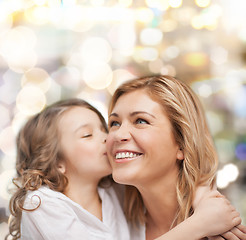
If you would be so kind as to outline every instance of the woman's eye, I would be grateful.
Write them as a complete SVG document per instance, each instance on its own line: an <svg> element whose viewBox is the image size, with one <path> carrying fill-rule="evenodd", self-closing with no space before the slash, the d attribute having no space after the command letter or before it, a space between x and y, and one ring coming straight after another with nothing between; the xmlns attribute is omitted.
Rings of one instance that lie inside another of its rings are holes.
<svg viewBox="0 0 246 240"><path fill-rule="evenodd" d="M136 124L147 124L149 123L145 120L140 118L136 120Z"/></svg>
<svg viewBox="0 0 246 240"><path fill-rule="evenodd" d="M115 121L111 121L113 122L110 122L109 126L112 127L121 125L118 123L120 122Z"/></svg>

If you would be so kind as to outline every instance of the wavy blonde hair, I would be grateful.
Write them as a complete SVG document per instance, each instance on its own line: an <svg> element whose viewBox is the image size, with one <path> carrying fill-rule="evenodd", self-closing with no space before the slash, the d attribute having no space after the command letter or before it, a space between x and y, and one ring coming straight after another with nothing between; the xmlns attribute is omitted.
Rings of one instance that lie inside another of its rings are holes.
<svg viewBox="0 0 246 240"><path fill-rule="evenodd" d="M154 76L152 77L145 77L129 81L118 87L111 100L109 108L109 114L111 113L118 99L123 95L144 88L151 98L162 106L166 113L172 125L174 136L179 147L183 150L184 160L180 161L178 179L176 187L178 206L178 214L176 220L176 225L191 215L193 211L192 206L192 202L195 189L197 185L209 184L211 187L214 183L218 164L217 156L212 138L210 134L203 109L198 98L189 86L182 82L170 76ZM125 212L128 219L135 224L145 222L144 205L141 195L135 187L131 186L126 186L125 203Z"/></svg>
<svg viewBox="0 0 246 240"><path fill-rule="evenodd" d="M106 122L100 112L88 103L80 99L75 98L61 101L47 107L42 111L29 119L19 133L16 140L17 148L17 159L16 163L17 177L13 179L13 183L16 185L17 189L10 200L9 207L11 214L9 222L9 233L5 238L6 240L10 236L15 240L21 237L20 227L22 211L32 211L38 208L28 210L23 207L27 192L36 190L43 185L47 186L51 189L56 191L63 192L68 184L68 178L58 170L58 162L63 159L63 154L60 145L60 133L58 127L59 122L64 113L74 107L81 107L89 109L95 112L101 121L106 132L108 131Z"/></svg>

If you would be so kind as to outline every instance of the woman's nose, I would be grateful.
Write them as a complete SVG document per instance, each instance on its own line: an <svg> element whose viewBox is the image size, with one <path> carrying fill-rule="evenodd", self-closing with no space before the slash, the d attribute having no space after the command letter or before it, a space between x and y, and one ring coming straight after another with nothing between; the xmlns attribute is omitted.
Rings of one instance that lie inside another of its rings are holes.
<svg viewBox="0 0 246 240"><path fill-rule="evenodd" d="M129 140L131 137L131 135L127 126L122 125L119 127L120 128L116 130L115 135L116 140L120 142L124 142L129 141Z"/></svg>

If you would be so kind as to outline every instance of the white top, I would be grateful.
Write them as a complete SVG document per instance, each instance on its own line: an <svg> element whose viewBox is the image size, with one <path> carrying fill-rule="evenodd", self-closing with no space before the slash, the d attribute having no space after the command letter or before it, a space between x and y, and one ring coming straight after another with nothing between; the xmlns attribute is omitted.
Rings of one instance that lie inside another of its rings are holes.
<svg viewBox="0 0 246 240"><path fill-rule="evenodd" d="M40 206L34 211L23 211L21 223L21 239L28 240L52 240L56 239L77 240L85 239L88 240L101 240L105 239L110 240L131 240L128 226L121 206L113 187L105 188L98 188L99 194L102 201L102 216L103 220L101 221L62 193L54 191L46 187L42 187L35 191L29 191L26 198L24 207L28 209L34 209L40 202Z"/></svg>

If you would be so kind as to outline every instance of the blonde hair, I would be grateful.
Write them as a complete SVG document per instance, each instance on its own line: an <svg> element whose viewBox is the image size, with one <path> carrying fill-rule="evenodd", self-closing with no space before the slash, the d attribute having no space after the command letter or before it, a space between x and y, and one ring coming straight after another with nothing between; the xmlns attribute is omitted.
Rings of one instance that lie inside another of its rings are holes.
<svg viewBox="0 0 246 240"><path fill-rule="evenodd" d="M9 222L9 233L5 239L12 235L12 239L17 239L21 237L20 227L22 211L32 211L37 208L29 210L23 207L27 191L35 191L43 185L47 186L51 189L56 191L63 192L68 184L68 178L58 170L58 163L63 157L62 149L60 147L60 133L58 127L59 122L64 113L74 107L81 107L89 109L95 112L98 116L106 132L108 131L106 122L100 112L88 103L80 99L68 99L56 103L47 107L42 111L29 119L20 131L16 139L17 147L17 159L16 163L17 177L13 179L13 183L16 185L17 189L10 200L9 207L11 214Z"/></svg>
<svg viewBox="0 0 246 240"><path fill-rule="evenodd" d="M184 155L184 160L180 161L178 179L176 187L178 206L178 214L176 220L176 225L191 215L193 211L192 206L193 197L196 186L200 184L208 184L212 186L214 184L218 161L212 138L209 131L203 109L199 100L190 87L178 80L170 76L154 76L152 77L145 77L129 81L118 87L113 96L109 108L109 114L111 113L118 99L123 95L140 89L144 89L154 101L158 102L164 109L172 125L173 133L177 143L182 150ZM127 185L125 197L125 210L127 218L134 223L145 223L144 205L141 195L135 187Z"/></svg>

